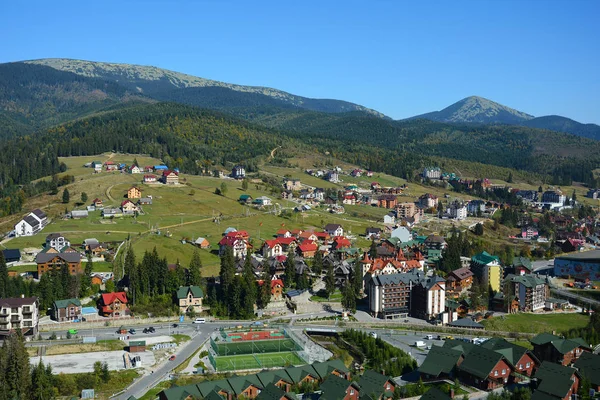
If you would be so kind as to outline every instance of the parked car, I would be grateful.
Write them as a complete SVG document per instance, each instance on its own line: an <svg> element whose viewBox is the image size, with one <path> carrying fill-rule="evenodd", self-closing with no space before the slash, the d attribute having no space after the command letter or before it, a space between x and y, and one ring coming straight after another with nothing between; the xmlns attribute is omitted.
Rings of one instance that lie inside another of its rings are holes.
<svg viewBox="0 0 600 400"><path fill-rule="evenodd" d="M174 323L173 325L172 323L172 328L177 328L178 326L178 324Z"/></svg>
<svg viewBox="0 0 600 400"><path fill-rule="evenodd" d="M176 358L176 356L174 355L170 356L169 359L170 361L174 361Z"/></svg>
<svg viewBox="0 0 600 400"><path fill-rule="evenodd" d="M206 322L205 318L196 318L193 323L196 324L204 324Z"/></svg>
<svg viewBox="0 0 600 400"><path fill-rule="evenodd" d="M427 340L431 340L435 337L433 335L429 334L425 336L425 339Z"/></svg>
<svg viewBox="0 0 600 400"><path fill-rule="evenodd" d="M152 333L156 332L155 331L155 328L151 326L149 328L148 326L148 331Z"/></svg>
<svg viewBox="0 0 600 400"><path fill-rule="evenodd" d="M369 334L371 337L376 339L377 337L377 333L372 331L372 332L369 333Z"/></svg>
<svg viewBox="0 0 600 400"><path fill-rule="evenodd" d="M69 334L74 335L78 333L78 330L76 329L69 329L68 332Z"/></svg>
<svg viewBox="0 0 600 400"><path fill-rule="evenodd" d="M136 330L132 328L129 330L129 332L131 335L135 335L136 334Z"/></svg>

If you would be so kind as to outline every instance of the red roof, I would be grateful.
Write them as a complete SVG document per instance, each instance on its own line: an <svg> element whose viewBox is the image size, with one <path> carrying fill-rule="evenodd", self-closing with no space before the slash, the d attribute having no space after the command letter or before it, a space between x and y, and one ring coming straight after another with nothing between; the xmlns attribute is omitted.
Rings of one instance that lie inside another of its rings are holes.
<svg viewBox="0 0 600 400"><path fill-rule="evenodd" d="M165 176L167 176L171 174L172 173L176 175L178 175L178 172L177 171L165 170L162 175Z"/></svg>
<svg viewBox="0 0 600 400"><path fill-rule="evenodd" d="M271 281L271 288L273 288L278 285L280 285L283 289L284 285L284 284L282 280L280 279L275 279Z"/></svg>
<svg viewBox="0 0 600 400"><path fill-rule="evenodd" d="M331 236L326 232L316 232L315 235L320 239L327 239Z"/></svg>
<svg viewBox="0 0 600 400"><path fill-rule="evenodd" d="M121 206L123 206L128 203L132 203L132 204L134 203L129 200L124 200L121 204Z"/></svg>
<svg viewBox="0 0 600 400"><path fill-rule="evenodd" d="M243 240L244 239L240 237L224 236L219 242L218 244L223 246L227 246L231 247L234 246L235 242L239 240Z"/></svg>
<svg viewBox="0 0 600 400"><path fill-rule="evenodd" d="M416 260L407 260L405 264L405 268L408 269L421 268L421 264Z"/></svg>
<svg viewBox="0 0 600 400"><path fill-rule="evenodd" d="M277 261L282 263L286 261L287 257L287 255L279 255L281 256L276 256L275 258Z"/></svg>
<svg viewBox="0 0 600 400"><path fill-rule="evenodd" d="M114 165L114 162L110 161L107 161L103 164L108 165Z"/></svg>
<svg viewBox="0 0 600 400"><path fill-rule="evenodd" d="M289 245L297 240L293 237L289 237L285 238L283 237L279 237L281 238L274 239L280 244L285 245Z"/></svg>
<svg viewBox="0 0 600 400"><path fill-rule="evenodd" d="M299 247L299 248L301 252L306 252L315 251L319 248L318 247L314 242L310 241L304 241Z"/></svg>
<svg viewBox="0 0 600 400"><path fill-rule="evenodd" d="M151 174L146 174L148 175L144 175L144 179L147 179L152 178L156 179L156 176Z"/></svg>
<svg viewBox="0 0 600 400"><path fill-rule="evenodd" d="M275 245L279 244L277 240L267 240L263 243L266 245L270 248L274 248Z"/></svg>
<svg viewBox="0 0 600 400"><path fill-rule="evenodd" d="M289 233L290 231L286 229L279 229L277 232L278 235L282 234L281 235Z"/></svg>
<svg viewBox="0 0 600 400"><path fill-rule="evenodd" d="M346 247L351 247L351 242L347 239L344 237L339 236L334 238L335 248L338 249Z"/></svg>
<svg viewBox="0 0 600 400"><path fill-rule="evenodd" d="M106 306L107 306L115 302L115 300L118 300L125 304L127 304L127 298L125 292L114 292L112 293L106 293L101 295L102 303Z"/></svg>
<svg viewBox="0 0 600 400"><path fill-rule="evenodd" d="M248 238L249 236L249 234L245 231L241 230L243 231L234 231L230 232L225 235L226 237L243 238Z"/></svg>

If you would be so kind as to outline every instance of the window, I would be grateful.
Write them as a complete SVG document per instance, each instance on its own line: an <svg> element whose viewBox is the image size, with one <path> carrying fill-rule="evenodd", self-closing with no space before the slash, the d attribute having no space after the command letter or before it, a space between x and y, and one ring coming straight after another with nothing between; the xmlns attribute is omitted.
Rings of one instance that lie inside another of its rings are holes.
<svg viewBox="0 0 600 400"><path fill-rule="evenodd" d="M518 369L523 369L523 365L521 364L520 363L518 367L520 368Z"/></svg>
<svg viewBox="0 0 600 400"><path fill-rule="evenodd" d="M496 369L494 372L494 376L498 376L498 372Z"/></svg>
<svg viewBox="0 0 600 400"><path fill-rule="evenodd" d="M530 362L527 362L526 365L527 368L530 368L530 364L531 366Z"/></svg>
<svg viewBox="0 0 600 400"><path fill-rule="evenodd" d="M352 388L350 391L350 395L354 395L355 393L355 392Z"/></svg>
<svg viewBox="0 0 600 400"><path fill-rule="evenodd" d="M505 375L506 373L506 369L502 369L502 375Z"/></svg>

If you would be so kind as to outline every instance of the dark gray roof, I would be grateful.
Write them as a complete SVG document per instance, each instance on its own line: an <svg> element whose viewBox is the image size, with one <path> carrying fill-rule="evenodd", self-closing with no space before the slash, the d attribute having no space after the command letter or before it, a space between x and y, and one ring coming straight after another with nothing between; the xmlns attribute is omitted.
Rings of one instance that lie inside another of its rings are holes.
<svg viewBox="0 0 600 400"><path fill-rule="evenodd" d="M23 220L26 222L33 228L35 228L40 225L40 223L37 219L30 215L28 215L23 218Z"/></svg>
<svg viewBox="0 0 600 400"><path fill-rule="evenodd" d="M452 322L448 324L449 326L470 328L483 329L484 327L483 325L478 323L474 321L470 318L463 318Z"/></svg>
<svg viewBox="0 0 600 400"><path fill-rule="evenodd" d="M18 249L4 249L6 250L2 250L5 260L12 259L20 259L21 255L20 250Z"/></svg>
<svg viewBox="0 0 600 400"><path fill-rule="evenodd" d="M51 239L56 239L64 236L60 233L51 233L46 236L46 241L53 240Z"/></svg>
<svg viewBox="0 0 600 400"><path fill-rule="evenodd" d="M334 231L341 227L341 225L339 224L327 224L324 228L325 232Z"/></svg>
<svg viewBox="0 0 600 400"><path fill-rule="evenodd" d="M600 261L600 250L590 250L592 251L588 251L561 256L556 257L556 259L567 260L572 260L579 261L583 260L588 261Z"/></svg>
<svg viewBox="0 0 600 400"><path fill-rule="evenodd" d="M78 252L58 253L44 253L40 252L36 257L36 263L45 263L51 260L56 257L58 257L67 262L73 263L78 262L82 259Z"/></svg>
<svg viewBox="0 0 600 400"><path fill-rule="evenodd" d="M39 209L36 209L31 212L36 215L38 218L43 219L47 218L47 216L44 212Z"/></svg>
<svg viewBox="0 0 600 400"><path fill-rule="evenodd" d="M8 298L0 299L0 306L13 307L21 307L26 305L30 305L37 302L38 298L36 297L17 297L15 298Z"/></svg>

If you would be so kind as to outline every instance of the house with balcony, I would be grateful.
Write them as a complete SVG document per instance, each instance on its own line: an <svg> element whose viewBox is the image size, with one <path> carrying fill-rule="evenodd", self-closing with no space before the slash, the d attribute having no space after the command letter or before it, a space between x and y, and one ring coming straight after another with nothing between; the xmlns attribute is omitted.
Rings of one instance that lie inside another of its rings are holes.
<svg viewBox="0 0 600 400"><path fill-rule="evenodd" d="M191 285L193 286L185 286L181 287L177 290L176 294L178 305L180 312L184 314L192 310L197 313L202 312L202 303L204 294L201 288L197 286Z"/></svg>
<svg viewBox="0 0 600 400"><path fill-rule="evenodd" d="M565 339L555 335L547 333L542 333L529 340L533 346L533 352L540 361L546 361L559 364L566 366L578 360L584 352L591 352L590 346L582 338Z"/></svg>
<svg viewBox="0 0 600 400"><path fill-rule="evenodd" d="M0 299L0 338L8 336L12 332L19 330L26 336L34 336L38 334L39 311L39 302L37 297L21 297Z"/></svg>
<svg viewBox="0 0 600 400"><path fill-rule="evenodd" d="M531 274L523 275L514 275L510 274L503 280L504 288L504 294L518 301L518 306L520 311L529 312L542 311L545 307L546 300L549 296L549 286L547 280L536 275Z"/></svg>
<svg viewBox="0 0 600 400"><path fill-rule="evenodd" d="M81 302L75 298L70 298L72 299L57 300L53 302L52 313L52 319L56 321L61 322L77 320L81 320L82 316L82 311Z"/></svg>
<svg viewBox="0 0 600 400"><path fill-rule="evenodd" d="M535 377L537 381L537 386L532 395L530 400L570 400L578 393L581 376L579 372L574 368L546 361L544 361L536 372Z"/></svg>
<svg viewBox="0 0 600 400"><path fill-rule="evenodd" d="M125 292L115 292L111 293L103 293L98 301L98 307L102 316L109 317L120 317L125 316L129 314L128 301Z"/></svg>

